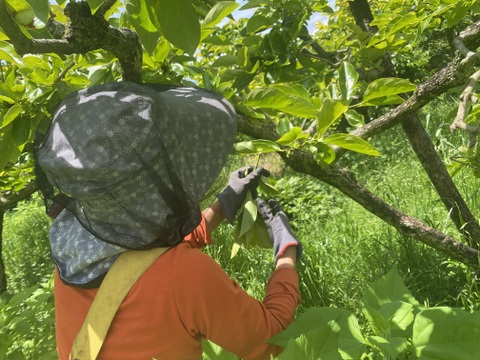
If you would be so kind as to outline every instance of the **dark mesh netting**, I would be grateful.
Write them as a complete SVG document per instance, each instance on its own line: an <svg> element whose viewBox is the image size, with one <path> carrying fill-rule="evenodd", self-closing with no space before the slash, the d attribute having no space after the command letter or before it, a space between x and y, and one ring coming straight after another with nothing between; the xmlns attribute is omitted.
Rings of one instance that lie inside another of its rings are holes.
<svg viewBox="0 0 480 360"><path fill-rule="evenodd" d="M55 207L68 209L57 216L50 232L51 250L63 280L69 283L83 285L106 273L120 253L128 249L144 249L177 244L199 224L201 219L199 203L220 172L232 147L236 132L236 116L230 104L220 96L204 89L135 84L122 82L98 86L74 93L64 100L54 114L52 124L37 149L37 178L38 186L51 212L58 212Z"/></svg>

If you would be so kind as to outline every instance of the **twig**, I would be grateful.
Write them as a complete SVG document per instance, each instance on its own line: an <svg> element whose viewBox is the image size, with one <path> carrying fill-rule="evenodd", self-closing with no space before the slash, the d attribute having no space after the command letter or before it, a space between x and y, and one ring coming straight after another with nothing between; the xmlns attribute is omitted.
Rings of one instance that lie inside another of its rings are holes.
<svg viewBox="0 0 480 360"><path fill-rule="evenodd" d="M466 119L470 111L472 102L476 100L474 93L475 86L480 79L480 69L474 73L474 74L470 76L464 89L460 96L460 103L458 109L457 114L453 122L450 127L451 131L455 131L457 129L461 129L466 131L470 133L470 137L469 148L472 148L476 143L477 136L480 132L480 127L467 124Z"/></svg>
<svg viewBox="0 0 480 360"><path fill-rule="evenodd" d="M57 84L66 74L75 64L75 62L71 62L59 75L55 80L53 84L53 85L55 88Z"/></svg>

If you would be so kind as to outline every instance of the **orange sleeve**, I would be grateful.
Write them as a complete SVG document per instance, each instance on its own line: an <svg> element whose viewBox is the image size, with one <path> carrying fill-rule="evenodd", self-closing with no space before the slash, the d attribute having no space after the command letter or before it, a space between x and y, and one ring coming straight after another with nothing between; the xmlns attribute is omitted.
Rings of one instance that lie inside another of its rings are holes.
<svg viewBox="0 0 480 360"><path fill-rule="evenodd" d="M189 234L184 238L183 242L189 243L193 248L201 248L205 246L213 243L212 239L206 228L206 221L204 216L202 212L201 222L193 232Z"/></svg>
<svg viewBox="0 0 480 360"><path fill-rule="evenodd" d="M295 270L290 268L284 268L276 271L271 275L267 287L266 295L262 303L246 293L235 281L231 280L219 265L210 257L195 250L182 252L175 261L173 280L174 292L178 310L185 328L189 331L192 337L204 337L246 360L255 359L270 359L270 354L278 354L282 349L276 346L266 343L271 337L286 328L293 320L296 305L300 303L300 295L298 289L298 276ZM190 264L190 269L195 269L194 273L187 271L181 266L186 263Z"/></svg>

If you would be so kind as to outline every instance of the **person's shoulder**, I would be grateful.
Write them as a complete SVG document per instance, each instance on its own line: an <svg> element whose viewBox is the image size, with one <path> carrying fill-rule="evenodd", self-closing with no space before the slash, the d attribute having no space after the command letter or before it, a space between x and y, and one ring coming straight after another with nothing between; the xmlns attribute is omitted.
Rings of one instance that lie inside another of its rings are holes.
<svg viewBox="0 0 480 360"><path fill-rule="evenodd" d="M210 279L214 276L218 276L219 273L224 273L224 271L216 261L206 254L201 251L200 249L192 247L189 244L181 243L174 249L174 253L172 253L172 275L177 279L194 278L199 281Z"/></svg>
<svg viewBox="0 0 480 360"><path fill-rule="evenodd" d="M200 263L212 263L216 264L216 262L209 256L201 251L201 249L191 246L188 242L178 244L173 250L174 251L172 259L175 263L179 263L185 266L194 266Z"/></svg>

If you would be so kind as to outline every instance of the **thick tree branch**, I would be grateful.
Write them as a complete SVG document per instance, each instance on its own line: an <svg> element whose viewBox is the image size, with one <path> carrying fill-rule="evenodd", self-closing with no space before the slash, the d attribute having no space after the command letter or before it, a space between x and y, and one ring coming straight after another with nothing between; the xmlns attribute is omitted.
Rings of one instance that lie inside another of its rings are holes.
<svg viewBox="0 0 480 360"><path fill-rule="evenodd" d="M480 252L429 226L417 219L401 212L372 193L360 184L348 170L332 167L321 167L315 160L312 154L298 150L282 154L286 164L296 171L310 175L336 188L384 221L397 229L402 235L414 238L457 260L475 268L480 268L479 261ZM279 138L274 122L240 116L239 131L248 135L274 141Z"/></svg>
<svg viewBox="0 0 480 360"><path fill-rule="evenodd" d="M429 137L418 118L416 111L430 100L426 101L429 96L439 96L440 84L450 83L449 87L453 87L459 82L458 78L464 77L473 68L467 65L478 60L470 56L470 60L455 61L454 75L449 77L443 76L434 76L435 83L426 83L419 86L415 94L403 104L408 106L401 106L387 114L384 120L390 115L397 114L397 118L391 116L392 126L397 120L401 121L404 130L412 147L445 206L458 230L468 238L471 244L477 247L480 240L480 227L451 178L443 162L438 155ZM349 2L351 10L358 24L364 23L369 24L373 19L368 2L364 0L356 0ZM387 52L383 62L387 76L396 76L395 68ZM373 34L378 30L365 25L365 31L369 31ZM359 134L369 126L380 125L375 123L358 130ZM440 74L451 74L451 71L444 71ZM336 149L339 156L343 150ZM470 55L465 50L464 56ZM444 85L443 90L449 90ZM400 111L396 110L405 110L405 112Z"/></svg>
<svg viewBox="0 0 480 360"><path fill-rule="evenodd" d="M478 249L480 237L480 227L475 217L471 212L457 188L446 168L444 163L438 155L432 142L428 134L425 130L416 114L412 114L401 123L404 131L421 164L428 175L456 227L469 241L471 246Z"/></svg>
<svg viewBox="0 0 480 360"><path fill-rule="evenodd" d="M369 4L367 0L354 0L348 2L350 10L357 24L363 31L371 33L376 33L379 28L370 26L370 23L374 20Z"/></svg>
<svg viewBox="0 0 480 360"><path fill-rule="evenodd" d="M413 95L407 99L404 103L393 109L389 112L374 120L351 133L362 138L367 139L396 125L406 117L415 112L432 100L452 88L463 85L473 71L473 67L477 62L476 58L472 58L469 63L462 63L462 58L457 55L452 62L444 68L440 70L427 81L419 85ZM344 151L338 150L339 154Z"/></svg>
<svg viewBox="0 0 480 360"><path fill-rule="evenodd" d="M466 120L469 114L471 108L471 104L478 100L475 96L474 91L478 81L480 80L480 69L469 78L469 79L463 91L460 96L460 101L456 117L450 127L453 132L457 129L461 129L467 131L470 135L469 148L473 148L477 141L477 137L480 132L480 127L472 125L467 124Z"/></svg>
<svg viewBox="0 0 480 360"><path fill-rule="evenodd" d="M36 182L30 182L23 188L17 192L9 192L0 194L0 211L5 211L11 209L16 206L17 203L28 198L37 191Z"/></svg>
<svg viewBox="0 0 480 360"><path fill-rule="evenodd" d="M444 253L453 258L474 268L480 268L479 262L480 252L458 241L427 225L418 219L403 213L385 202L358 183L352 174L347 169L336 169L332 167L322 168L316 163L311 154L298 151L285 158L286 163L294 169L310 175L327 183L333 186L374 214L381 219L395 228L402 235L416 239L439 251Z"/></svg>

